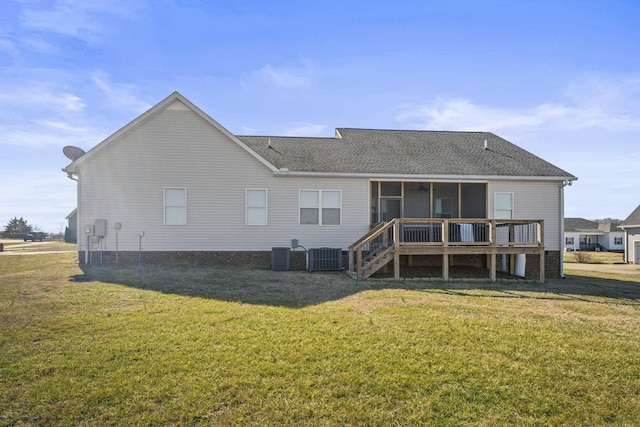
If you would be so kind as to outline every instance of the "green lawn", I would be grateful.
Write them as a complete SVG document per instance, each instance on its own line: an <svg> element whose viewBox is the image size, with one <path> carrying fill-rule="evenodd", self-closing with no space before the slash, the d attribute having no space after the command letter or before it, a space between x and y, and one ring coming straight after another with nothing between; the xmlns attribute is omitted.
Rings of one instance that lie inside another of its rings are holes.
<svg viewBox="0 0 640 427"><path fill-rule="evenodd" d="M546 284L409 281L393 282L373 281L357 282L342 274L194 268L95 267L83 272L73 261L75 254L0 256L0 426L29 425L261 425L361 426L368 425L640 425L640 276L606 278L569 276L566 280Z"/></svg>
<svg viewBox="0 0 640 427"><path fill-rule="evenodd" d="M624 263L624 254L617 252L597 252L593 251L583 252L577 251L575 252L564 252L563 256L566 263L570 263L581 262L601 264L605 264ZM582 257L585 261L579 260L577 259Z"/></svg>

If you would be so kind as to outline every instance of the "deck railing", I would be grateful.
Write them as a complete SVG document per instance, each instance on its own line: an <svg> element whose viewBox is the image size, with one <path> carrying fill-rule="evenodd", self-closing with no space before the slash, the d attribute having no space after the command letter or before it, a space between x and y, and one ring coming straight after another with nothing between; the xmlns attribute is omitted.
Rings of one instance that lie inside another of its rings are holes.
<svg viewBox="0 0 640 427"><path fill-rule="evenodd" d="M389 253L393 250L416 248L487 247L544 247L543 237L544 233L542 220L461 219L439 219L401 218L379 224L349 248L349 271L359 278L363 278L371 264L380 260L383 255L385 263L389 261Z"/></svg>

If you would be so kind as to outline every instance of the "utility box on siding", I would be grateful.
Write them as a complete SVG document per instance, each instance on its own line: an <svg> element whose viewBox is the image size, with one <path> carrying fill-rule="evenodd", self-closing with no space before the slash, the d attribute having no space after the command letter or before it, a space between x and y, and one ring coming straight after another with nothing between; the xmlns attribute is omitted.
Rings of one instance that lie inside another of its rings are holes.
<svg viewBox="0 0 640 427"><path fill-rule="evenodd" d="M286 271L290 270L290 248L286 247L272 247L271 267L272 271Z"/></svg>
<svg viewBox="0 0 640 427"><path fill-rule="evenodd" d="M98 237L104 237L106 236L107 228L107 220L105 219L96 219L94 225L94 235Z"/></svg>
<svg viewBox="0 0 640 427"><path fill-rule="evenodd" d="M311 248L308 252L308 271L337 271L342 270L342 248Z"/></svg>

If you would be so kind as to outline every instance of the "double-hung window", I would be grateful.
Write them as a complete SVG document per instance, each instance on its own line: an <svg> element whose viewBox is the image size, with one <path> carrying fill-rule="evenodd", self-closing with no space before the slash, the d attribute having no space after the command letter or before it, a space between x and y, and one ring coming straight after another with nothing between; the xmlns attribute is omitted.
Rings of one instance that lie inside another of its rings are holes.
<svg viewBox="0 0 640 427"><path fill-rule="evenodd" d="M246 189L246 212L245 216L247 225L267 225L267 189Z"/></svg>
<svg viewBox="0 0 640 427"><path fill-rule="evenodd" d="M495 206L494 213L495 213L494 218L497 219L514 219L513 213L514 209L513 204L513 193L509 192L495 192L494 195L494 202Z"/></svg>
<svg viewBox="0 0 640 427"><path fill-rule="evenodd" d="M341 190L300 190L299 201L299 217L301 225L341 225Z"/></svg>
<svg viewBox="0 0 640 427"><path fill-rule="evenodd" d="M184 225L187 223L186 204L186 196L187 192L186 188L164 188L164 221L165 225Z"/></svg>

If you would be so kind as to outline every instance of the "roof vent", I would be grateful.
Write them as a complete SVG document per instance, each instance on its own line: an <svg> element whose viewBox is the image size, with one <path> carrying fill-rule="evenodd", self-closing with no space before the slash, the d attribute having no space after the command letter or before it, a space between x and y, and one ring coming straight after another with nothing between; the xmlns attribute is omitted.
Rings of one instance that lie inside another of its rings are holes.
<svg viewBox="0 0 640 427"><path fill-rule="evenodd" d="M488 148L488 144L486 138L484 141L484 150L487 150Z"/></svg>

